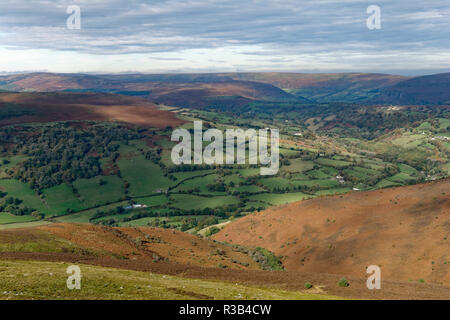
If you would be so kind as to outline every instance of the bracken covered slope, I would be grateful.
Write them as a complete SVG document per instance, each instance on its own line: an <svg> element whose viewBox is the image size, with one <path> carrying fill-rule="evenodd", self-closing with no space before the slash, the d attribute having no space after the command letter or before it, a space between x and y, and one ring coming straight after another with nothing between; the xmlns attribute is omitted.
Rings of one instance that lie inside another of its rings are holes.
<svg viewBox="0 0 450 320"><path fill-rule="evenodd" d="M423 281L448 285L450 280L450 179L432 183L366 192L356 192L346 195L317 198L293 203L250 215L231 223L215 236L216 240L245 244L249 246L262 246L283 257L283 264L287 270L351 275L359 277L366 277L366 267L370 265L380 265L383 279L410 281Z"/></svg>

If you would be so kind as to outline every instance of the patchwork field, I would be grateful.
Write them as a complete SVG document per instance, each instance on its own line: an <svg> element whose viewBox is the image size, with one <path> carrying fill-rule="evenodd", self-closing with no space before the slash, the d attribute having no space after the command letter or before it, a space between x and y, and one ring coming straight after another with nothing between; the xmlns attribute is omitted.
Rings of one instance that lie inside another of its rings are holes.
<svg viewBox="0 0 450 320"><path fill-rule="evenodd" d="M239 80L186 83L198 76L186 75L182 80L164 84L144 79L119 90L111 79L78 79L76 89L70 81L59 89L76 92L40 93L0 93L0 274L8 281L0 281L0 299L324 299L347 298L402 299L450 298L449 213L449 106L370 106L331 102L317 103L293 97L298 93L294 87L288 93L274 86ZM173 129L182 127L192 131L194 120L201 120L205 128L280 129L281 144L278 174L263 177L257 165L175 165L171 160ZM76 294L64 288L65 268L72 263L79 264L84 271L85 290ZM372 264L380 265L382 271L383 291L367 291L365 268ZM11 83L20 90L31 84L45 91L54 90L57 79L48 74L41 84L35 78ZM85 86L91 81L105 83L107 93L87 93ZM167 105L158 105L146 100L152 97ZM351 286L338 285L344 276ZM291 79L284 84L290 87L299 80ZM42 286L27 287L34 282Z"/></svg>

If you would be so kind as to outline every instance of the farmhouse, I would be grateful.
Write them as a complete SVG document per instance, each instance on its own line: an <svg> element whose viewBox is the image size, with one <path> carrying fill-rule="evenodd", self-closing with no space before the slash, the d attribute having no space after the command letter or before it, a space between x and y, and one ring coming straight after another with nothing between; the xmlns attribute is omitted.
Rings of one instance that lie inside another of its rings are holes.
<svg viewBox="0 0 450 320"><path fill-rule="evenodd" d="M144 204L132 204L134 205L125 206L124 209L126 210L139 209L143 208L147 208L148 206Z"/></svg>

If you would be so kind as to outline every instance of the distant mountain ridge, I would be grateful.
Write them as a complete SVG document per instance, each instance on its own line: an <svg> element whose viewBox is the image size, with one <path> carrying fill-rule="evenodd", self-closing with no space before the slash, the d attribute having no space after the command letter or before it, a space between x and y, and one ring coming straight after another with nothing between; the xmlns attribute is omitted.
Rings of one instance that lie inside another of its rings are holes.
<svg viewBox="0 0 450 320"><path fill-rule="evenodd" d="M347 102L356 103L366 101L374 96L378 90L397 84L408 79L407 77L385 74L346 73L324 74L273 73L244 73L229 75L234 79L257 81L271 84L281 88L295 96L300 96L319 103L336 102Z"/></svg>
<svg viewBox="0 0 450 320"><path fill-rule="evenodd" d="M416 104L420 105L425 104L450 104L450 73L442 73L444 74L439 74L412 78L398 83L393 86L382 88L377 96L372 99L376 102L385 103L390 103L394 101L398 104Z"/></svg>
<svg viewBox="0 0 450 320"><path fill-rule="evenodd" d="M86 92L103 92L142 96L152 101L183 107L203 107L212 105L233 106L247 104L256 100L264 101L308 103L312 102L321 103L339 102L369 104L390 104L413 105L450 104L450 73L416 77L408 77L396 75L369 73L339 73L317 74L262 72L260 73L219 73L197 74L125 74L101 75L34 73L0 76L0 90L27 92L75 91Z"/></svg>
<svg viewBox="0 0 450 320"><path fill-rule="evenodd" d="M126 75L95 75L71 74L31 73L33 74L14 75L0 77L0 90L5 90L23 92L53 92L58 91L115 93L143 97L151 101L181 107L203 107L211 105L245 105L254 100L273 101L297 101L309 102L309 100L296 97L277 87L267 83L239 80L234 80L228 77L222 77L214 75L142 75L138 74Z"/></svg>

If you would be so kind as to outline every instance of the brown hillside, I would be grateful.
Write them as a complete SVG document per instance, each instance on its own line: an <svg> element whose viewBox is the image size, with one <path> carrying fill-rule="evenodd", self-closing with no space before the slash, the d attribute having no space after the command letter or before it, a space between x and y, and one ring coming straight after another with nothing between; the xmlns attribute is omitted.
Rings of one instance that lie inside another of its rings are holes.
<svg viewBox="0 0 450 320"><path fill-rule="evenodd" d="M154 83L132 84L127 86L127 90L150 90L151 92L148 97L150 100L175 106L187 107L194 106L201 107L223 103L225 99L229 99L233 98L239 102L248 103L254 100L268 100L272 101L285 100L291 100L295 98L280 89L269 84L245 81L223 81L221 82L201 83L197 82L191 83Z"/></svg>
<svg viewBox="0 0 450 320"><path fill-rule="evenodd" d="M227 75L233 79L256 81L271 84L281 88L294 89L320 87L333 87L346 85L347 89L354 87L375 89L376 88L396 84L409 78L406 77L386 74L356 73L316 73L284 73L271 72L263 73L227 73L222 75Z"/></svg>
<svg viewBox="0 0 450 320"><path fill-rule="evenodd" d="M259 287L298 291L303 291L305 282L314 283L314 292L352 298L387 299L448 299L450 295L450 288L433 284L414 282L383 281L383 290L367 290L364 278L348 276L351 286L343 289L337 285L341 275L292 271L259 271L259 266L246 255L236 251L231 247L207 239L203 239L177 231L153 228L118 228L81 224L54 224L48 226L23 229L0 230L0 261L19 260L69 262L181 276L188 278L226 281ZM236 263L236 260L249 263L248 267ZM217 249L222 249L225 253L217 255ZM219 268L217 263L228 266Z"/></svg>
<svg viewBox="0 0 450 320"><path fill-rule="evenodd" d="M175 265L179 267L186 266L217 267L221 265L229 269L252 270L260 269L259 265L248 255L235 250L231 247L175 230L145 227L135 228L115 228L84 224L77 224L61 223L29 229L0 230L0 249L7 243L40 243L39 252L46 251L42 248L52 248L49 253L69 253L78 254L83 252L84 256L79 256L80 260L104 259L109 258L114 266L114 262L129 261L142 265L155 264L164 269L163 264L169 269ZM73 246L79 250L69 249Z"/></svg>
<svg viewBox="0 0 450 320"><path fill-rule="evenodd" d="M249 103L253 100L268 100L272 101L287 100L295 100L296 98L277 87L270 84L250 81L236 81L226 77L218 77L212 73L210 76L192 75L107 75L99 76L80 74L31 73L6 76L0 76L0 88L8 91L31 92L61 92L67 90L86 92L137 93L141 96L153 101L181 107L206 106L222 103L224 98L228 100L233 99L233 104Z"/></svg>
<svg viewBox="0 0 450 320"><path fill-rule="evenodd" d="M283 257L283 264L287 270L336 274L364 278L366 267L370 265L377 265L381 267L383 279L409 281L423 279L428 282L450 285L450 179L447 180L419 185L365 192L357 192L341 196L324 197L293 203L250 215L231 223L215 236L216 240L225 241L252 246L262 246Z"/></svg>
<svg viewBox="0 0 450 320"><path fill-rule="evenodd" d="M85 120L102 121L115 121L153 127L163 128L167 126L178 126L184 122L175 117L174 113L166 111L160 110L152 103L143 99L119 95L99 93L0 93L0 125L4 125L39 122L43 123L55 121Z"/></svg>

